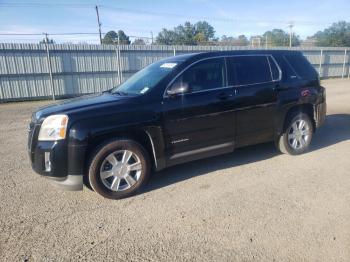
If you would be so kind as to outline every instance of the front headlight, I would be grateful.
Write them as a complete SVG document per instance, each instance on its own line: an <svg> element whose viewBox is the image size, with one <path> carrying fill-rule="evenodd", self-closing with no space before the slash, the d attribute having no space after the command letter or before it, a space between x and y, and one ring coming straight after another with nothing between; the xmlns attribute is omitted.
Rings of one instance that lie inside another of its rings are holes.
<svg viewBox="0 0 350 262"><path fill-rule="evenodd" d="M66 115L52 115L45 118L45 119L42 124L40 130L38 140L41 141L53 141L65 139L68 121L68 116Z"/></svg>

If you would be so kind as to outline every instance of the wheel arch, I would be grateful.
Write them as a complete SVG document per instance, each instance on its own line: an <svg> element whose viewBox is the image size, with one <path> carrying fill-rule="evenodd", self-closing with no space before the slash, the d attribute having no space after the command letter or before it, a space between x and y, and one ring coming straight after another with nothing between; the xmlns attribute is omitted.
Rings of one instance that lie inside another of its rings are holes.
<svg viewBox="0 0 350 262"><path fill-rule="evenodd" d="M303 113L308 115L309 116L313 126L313 132L315 132L316 128L316 122L315 118L314 107L312 104L308 103L304 104L301 104L295 105L286 110L281 122L280 127L278 131L278 135L279 134L283 133L286 129L286 127L288 120L291 116L292 115L296 113Z"/></svg>
<svg viewBox="0 0 350 262"><path fill-rule="evenodd" d="M144 129L141 128L137 129L133 129L126 131L114 131L91 137L88 142L85 159L84 164L85 162L85 168L87 171L89 161L92 155L95 151L98 146L109 141L121 139L129 139L134 141L140 144L147 152L150 158L151 162L151 167L153 170L157 169L158 164L155 152L154 144L153 139L150 133Z"/></svg>

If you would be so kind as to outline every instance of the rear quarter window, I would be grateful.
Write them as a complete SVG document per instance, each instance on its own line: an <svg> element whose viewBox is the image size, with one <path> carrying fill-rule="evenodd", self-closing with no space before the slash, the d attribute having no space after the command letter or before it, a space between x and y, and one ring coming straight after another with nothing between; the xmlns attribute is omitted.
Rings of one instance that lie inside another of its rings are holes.
<svg viewBox="0 0 350 262"><path fill-rule="evenodd" d="M317 72L304 56L300 54L287 54L283 56L285 57L284 58L287 62L292 68L297 75L298 76L303 79L313 79L317 78Z"/></svg>
<svg viewBox="0 0 350 262"><path fill-rule="evenodd" d="M278 68L276 63L272 57L268 56L268 59L271 70L272 78L274 80L279 80L280 76L280 73L279 68Z"/></svg>

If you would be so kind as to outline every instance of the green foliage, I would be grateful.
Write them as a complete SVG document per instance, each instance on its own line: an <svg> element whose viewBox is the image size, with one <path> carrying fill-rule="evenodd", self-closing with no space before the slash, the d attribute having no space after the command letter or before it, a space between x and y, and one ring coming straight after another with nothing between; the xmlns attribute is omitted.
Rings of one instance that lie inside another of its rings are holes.
<svg viewBox="0 0 350 262"><path fill-rule="evenodd" d="M200 21L195 24L195 26L196 34L200 34L203 35L203 40L206 41L210 41L214 39L215 32L214 27L209 24L208 22L204 21Z"/></svg>
<svg viewBox="0 0 350 262"><path fill-rule="evenodd" d="M325 29L322 31L317 32L314 36L316 40L316 45L321 46L327 47L331 46L335 47L344 46L350 47L350 23L345 21L340 21L336 23L334 23L329 27Z"/></svg>
<svg viewBox="0 0 350 262"><path fill-rule="evenodd" d="M243 46L247 46L249 43L248 38L244 35L239 35L237 38L235 37L223 35L220 40L220 44L223 45Z"/></svg>
<svg viewBox="0 0 350 262"><path fill-rule="evenodd" d="M289 33L288 33L281 29L274 29L271 31L267 31L263 34L263 38L262 40L265 44L266 38L267 40L267 45L270 46L289 46ZM300 45L300 39L298 35L293 34L292 39L292 46L296 46Z"/></svg>
<svg viewBox="0 0 350 262"><path fill-rule="evenodd" d="M249 40L244 34L237 37L223 35L219 41L215 36L215 28L205 21L200 21L191 25L190 21L179 25L172 29L167 29L163 28L158 34L155 41L157 44L168 45L227 45L244 46L249 45ZM313 37L316 41L316 45L321 46L346 46L350 47L350 22L340 21L325 29L316 33ZM281 29L274 29L270 31L266 31L262 36L257 36L260 40L261 46L265 46L267 41L267 47L276 46L289 46L289 33ZM129 38L122 30L117 31L109 31L103 38L103 44L118 44L118 35L119 37L119 43L129 45L131 42ZM292 46L297 46L301 43L299 36L293 34L292 39ZM133 44L138 45L142 45L146 44L143 39L135 39ZM48 43L54 43L52 39ZM45 43L45 40L44 40L39 43Z"/></svg>
<svg viewBox="0 0 350 262"><path fill-rule="evenodd" d="M156 39L157 44L161 44L172 45L172 44L179 45L191 45L202 44L214 40L215 30L210 24L205 21L200 21L195 24L191 24L190 22L186 22L182 25L179 25L172 30L164 29L159 33Z"/></svg>
<svg viewBox="0 0 350 262"><path fill-rule="evenodd" d="M119 37L119 44L129 45L132 42L128 39L130 38L123 32L125 31L119 30L117 34L115 31L110 31L106 33L102 41L103 44L118 44L118 35Z"/></svg>

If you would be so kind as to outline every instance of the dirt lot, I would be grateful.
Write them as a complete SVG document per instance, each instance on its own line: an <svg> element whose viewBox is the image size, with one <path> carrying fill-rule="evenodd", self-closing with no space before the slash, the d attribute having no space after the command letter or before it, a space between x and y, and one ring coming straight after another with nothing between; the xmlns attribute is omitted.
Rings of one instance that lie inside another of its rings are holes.
<svg viewBox="0 0 350 262"><path fill-rule="evenodd" d="M272 143L239 149L234 153L178 166L161 172L153 177L144 192L134 197L118 201L107 200L88 190L80 192L62 192L52 187L49 182L32 172L26 152L27 126L31 112L38 106L49 102L16 103L0 105L0 261L82 260L137 261L143 260L162 261L186 260L207 261L350 261L350 80L329 80L322 83L327 88L328 108L327 124L315 134L311 152L297 157L278 154Z"/></svg>

